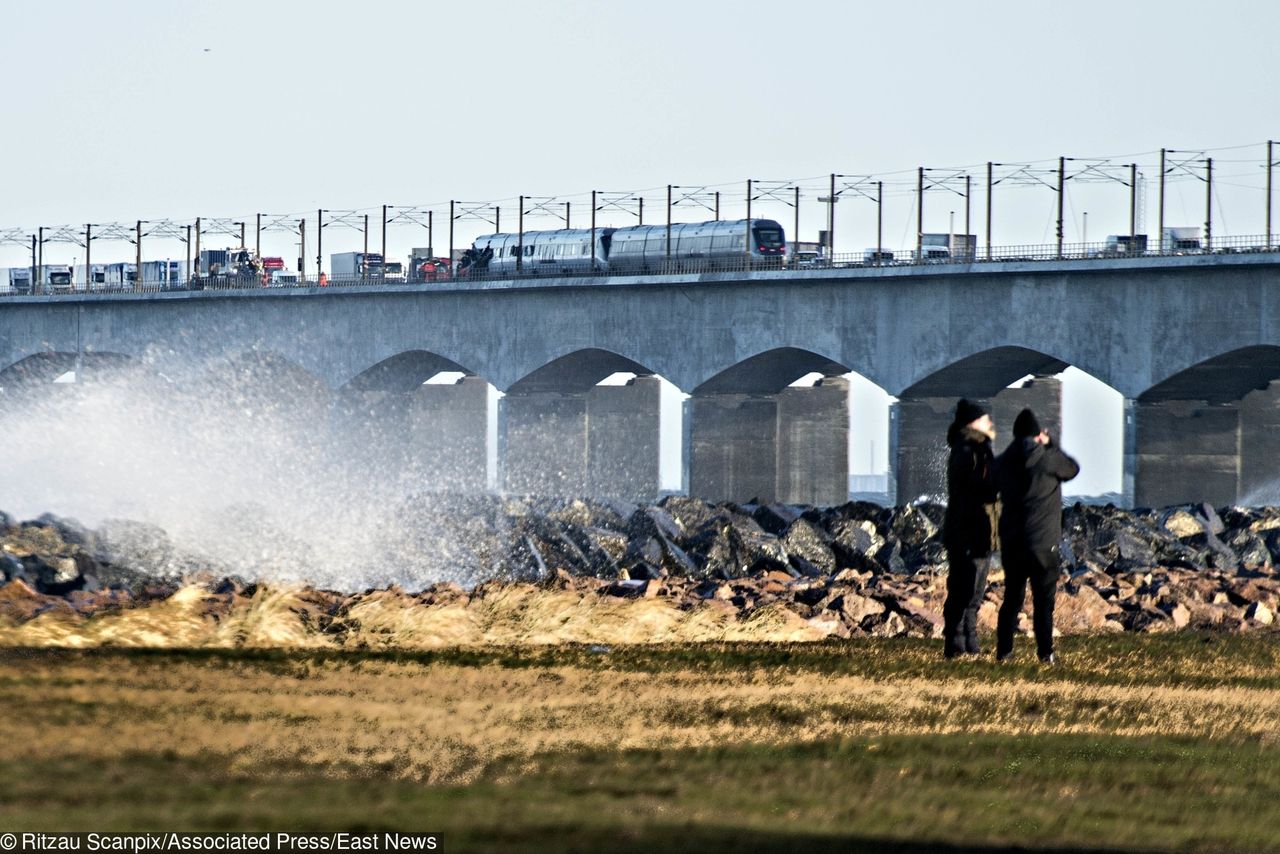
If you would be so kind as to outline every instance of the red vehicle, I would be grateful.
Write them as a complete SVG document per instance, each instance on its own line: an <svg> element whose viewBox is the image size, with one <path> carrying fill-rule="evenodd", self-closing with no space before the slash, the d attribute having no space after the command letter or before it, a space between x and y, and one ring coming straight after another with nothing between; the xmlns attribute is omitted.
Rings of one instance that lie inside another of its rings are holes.
<svg viewBox="0 0 1280 854"><path fill-rule="evenodd" d="M262 280L264 288L270 286L272 282L272 272L279 270L284 270L285 266L283 258L277 257L264 257L262 260Z"/></svg>
<svg viewBox="0 0 1280 854"><path fill-rule="evenodd" d="M412 280L420 282L448 279L452 277L451 266L447 258L429 257L427 258L414 258L411 272Z"/></svg>

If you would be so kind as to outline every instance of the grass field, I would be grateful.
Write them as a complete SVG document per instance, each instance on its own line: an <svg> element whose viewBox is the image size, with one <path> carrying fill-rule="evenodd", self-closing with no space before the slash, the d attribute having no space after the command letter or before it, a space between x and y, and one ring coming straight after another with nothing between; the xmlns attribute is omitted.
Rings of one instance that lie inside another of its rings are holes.
<svg viewBox="0 0 1280 854"><path fill-rule="evenodd" d="M936 642L904 639L811 644L699 644L635 647L529 647L377 653L261 650L0 650L0 830L396 829L442 832L449 851L970 850L1280 851L1280 635L1065 637L1060 668L1039 668L1025 643L1020 664L943 663Z"/></svg>

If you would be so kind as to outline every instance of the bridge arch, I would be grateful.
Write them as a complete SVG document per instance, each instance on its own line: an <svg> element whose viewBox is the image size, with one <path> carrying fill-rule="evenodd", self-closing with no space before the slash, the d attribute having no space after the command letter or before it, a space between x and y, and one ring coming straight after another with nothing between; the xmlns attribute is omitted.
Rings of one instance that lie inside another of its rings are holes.
<svg viewBox="0 0 1280 854"><path fill-rule="evenodd" d="M1123 394L1101 378L1059 356L1023 346L1003 345L971 353L918 379L900 393L892 411L890 431L894 439L894 478L899 502L945 492L946 431L960 396L979 401L991 411L997 430L996 452L1002 451L1012 438L1012 425L1020 409L1032 408L1041 424L1082 464L1080 480L1064 488L1068 494L1108 495L1119 501L1124 489L1125 418Z"/></svg>
<svg viewBox="0 0 1280 854"><path fill-rule="evenodd" d="M1069 366L1068 362L1033 349L1019 346L996 346L967 355L918 379L898 394L900 398L962 397L981 398L993 397L1021 378L1028 375L1051 376L1059 374Z"/></svg>
<svg viewBox="0 0 1280 854"><path fill-rule="evenodd" d="M1250 345L1223 352L1171 373L1141 393L1132 404L1131 415L1134 448L1131 463L1134 480L1134 502L1140 506L1157 506L1203 500L1217 505L1241 503L1273 503L1280 500L1280 345Z"/></svg>
<svg viewBox="0 0 1280 854"><path fill-rule="evenodd" d="M70 352L46 351L29 355L14 362L0 370L0 388L8 388L21 385L37 385L53 382L70 373L74 374L78 369L82 376L75 376L76 381L87 378L106 379L132 372L142 367L138 359L126 354L106 351L94 351L78 354Z"/></svg>
<svg viewBox="0 0 1280 854"><path fill-rule="evenodd" d="M1200 361L1166 376L1139 395L1138 400L1143 403L1179 400L1198 400L1213 404L1222 404L1240 400L1253 391L1265 391L1272 382L1280 379L1280 345L1256 345L1234 349Z"/></svg>
<svg viewBox="0 0 1280 854"><path fill-rule="evenodd" d="M473 376L474 371L445 356L427 350L415 349L401 352L386 358L362 371L343 384L342 391L383 391L399 393L409 392L419 387L433 377L443 373L459 373Z"/></svg>
<svg viewBox="0 0 1280 854"><path fill-rule="evenodd" d="M850 368L833 358L810 350L796 347L779 347L756 353L719 370L702 380L693 390L693 394L776 394L806 374L817 373L834 377L848 372Z"/></svg>
<svg viewBox="0 0 1280 854"><path fill-rule="evenodd" d="M513 383L505 390L509 393L523 393L556 391L567 392L585 392L613 374L620 373L631 373L641 376L650 376L655 373L648 367L628 357L606 349L590 347L570 351L528 372Z"/></svg>

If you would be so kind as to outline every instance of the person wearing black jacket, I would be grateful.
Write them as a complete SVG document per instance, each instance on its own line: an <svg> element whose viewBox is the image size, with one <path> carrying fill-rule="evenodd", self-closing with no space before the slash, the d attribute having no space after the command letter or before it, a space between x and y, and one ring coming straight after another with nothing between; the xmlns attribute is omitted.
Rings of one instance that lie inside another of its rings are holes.
<svg viewBox="0 0 1280 854"><path fill-rule="evenodd" d="M948 430L947 441L950 448L947 471L948 502L943 527L943 541L948 553L947 595L944 606L944 656L949 659L965 653L975 654L980 651L977 634L977 612L985 594L992 551L997 550L996 521L999 513L994 479L992 442L996 435L989 413L976 403L961 398L956 407L954 420Z"/></svg>
<svg viewBox="0 0 1280 854"><path fill-rule="evenodd" d="M997 623L997 660L1006 661L1012 653L1018 615L1023 607L1028 580L1032 587L1033 624L1039 658L1045 664L1054 664L1053 613L1057 589L1062 531L1062 484L1079 474L1079 464L1056 446L1048 432L1043 431L1031 409L1023 409L1013 424L1013 441L996 461L996 479L1003 507L999 529L1006 588Z"/></svg>

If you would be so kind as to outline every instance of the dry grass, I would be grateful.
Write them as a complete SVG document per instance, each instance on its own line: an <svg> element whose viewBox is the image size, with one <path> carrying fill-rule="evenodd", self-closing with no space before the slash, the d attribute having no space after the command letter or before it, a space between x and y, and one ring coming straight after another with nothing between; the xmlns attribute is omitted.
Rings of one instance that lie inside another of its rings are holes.
<svg viewBox="0 0 1280 854"><path fill-rule="evenodd" d="M170 598L121 611L101 612L86 618L65 609L50 610L25 623L0 624L0 646L85 648L98 646L163 648L230 647L431 649L463 645L591 643L619 644L724 641L760 641L781 642L819 640L825 634L782 605L764 607L743 621L727 604L713 600L683 611L672 598L620 599L583 591L546 589L526 584L494 585L481 597L427 606L396 588L373 592L358 599L330 633L320 633L302 588L259 587L251 597L236 597L226 609L201 585L184 586Z"/></svg>
<svg viewBox="0 0 1280 854"><path fill-rule="evenodd" d="M1070 843L1072 850L1273 850L1271 830L1280 825L1280 656L1274 636L1067 638L1064 668L941 662L936 642L907 640L811 644L687 644L633 647L525 646L434 651L9 649L0 652L0 829L278 828L382 827L447 831L449 839L485 850L715 850L754 843L758 849L927 851L942 841L994 845ZM281 643L292 634L251 609L216 624L221 643ZM166 619L209 639L199 605L178 597ZM118 637L146 638L140 623ZM276 615L281 603L263 599L262 611ZM494 614L510 613L511 603L494 601Z"/></svg>
<svg viewBox="0 0 1280 854"><path fill-rule="evenodd" d="M1280 732L1280 692L1269 686L1189 687L1157 684L1081 683L1065 673L1060 677L990 681L982 668L886 679L857 673L820 673L784 666L751 666L713 672L681 667L665 671L569 666L515 668L330 656L226 661L218 658L34 655L7 654L0 665L0 700L7 707L5 740L14 757L113 757L143 746L184 757L230 753L243 768L263 766L279 758L319 768L355 770L372 767L394 776L434 783L468 781L494 763L574 750L682 749L737 743L789 744L841 737L950 734L1154 736L1237 740L1272 745Z"/></svg>

